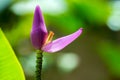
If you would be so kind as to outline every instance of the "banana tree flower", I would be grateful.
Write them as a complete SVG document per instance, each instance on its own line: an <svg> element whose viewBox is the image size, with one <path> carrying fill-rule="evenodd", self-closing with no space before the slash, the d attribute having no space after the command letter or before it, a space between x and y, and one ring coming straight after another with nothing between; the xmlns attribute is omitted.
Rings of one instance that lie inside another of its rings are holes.
<svg viewBox="0 0 120 80"><path fill-rule="evenodd" d="M52 41L52 39L54 35L55 34L51 31L50 30L49 35L47 30L46 27L42 13L42 12L39 6L38 7L37 5L35 10L33 24L31 34L31 41L35 49L42 50L42 51L51 53L56 52L60 50L61 50L72 42L77 38L79 37L82 32L82 28L81 28L75 32L71 34L57 39Z"/></svg>

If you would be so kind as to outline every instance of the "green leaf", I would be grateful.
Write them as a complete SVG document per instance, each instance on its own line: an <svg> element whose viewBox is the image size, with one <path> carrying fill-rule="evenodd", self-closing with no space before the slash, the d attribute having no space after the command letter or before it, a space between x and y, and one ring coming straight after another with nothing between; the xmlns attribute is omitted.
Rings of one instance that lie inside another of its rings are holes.
<svg viewBox="0 0 120 80"><path fill-rule="evenodd" d="M21 66L18 60L17 59L17 58L9 43L5 37L1 29L0 30L0 80L25 80L24 74Z"/></svg>

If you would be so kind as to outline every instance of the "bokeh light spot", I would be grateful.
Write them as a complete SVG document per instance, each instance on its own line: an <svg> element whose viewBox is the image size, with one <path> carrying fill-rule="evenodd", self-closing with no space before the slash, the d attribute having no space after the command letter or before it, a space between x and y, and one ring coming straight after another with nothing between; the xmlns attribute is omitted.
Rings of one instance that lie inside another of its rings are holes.
<svg viewBox="0 0 120 80"><path fill-rule="evenodd" d="M107 24L110 29L114 31L116 31L120 30L120 16L111 16L108 21Z"/></svg>
<svg viewBox="0 0 120 80"><path fill-rule="evenodd" d="M107 24L110 29L114 31L119 31L120 29L120 1L115 1L111 3L111 5L112 13L108 19Z"/></svg>
<svg viewBox="0 0 120 80"><path fill-rule="evenodd" d="M74 53L64 53L66 54L62 54L61 57L60 55L57 62L59 69L65 72L70 72L74 70L78 65L80 62L80 58L78 57L79 56Z"/></svg>
<svg viewBox="0 0 120 80"><path fill-rule="evenodd" d="M43 12L53 15L52 14L54 15L63 13L65 10L66 12L67 6L65 2L65 0L56 0L58 1L54 0L37 0L39 1L35 0L30 0L28 1L22 1L15 4L11 7L11 9L15 14L20 15L24 15L34 11L34 10L36 6L36 5L40 5L41 8Z"/></svg>

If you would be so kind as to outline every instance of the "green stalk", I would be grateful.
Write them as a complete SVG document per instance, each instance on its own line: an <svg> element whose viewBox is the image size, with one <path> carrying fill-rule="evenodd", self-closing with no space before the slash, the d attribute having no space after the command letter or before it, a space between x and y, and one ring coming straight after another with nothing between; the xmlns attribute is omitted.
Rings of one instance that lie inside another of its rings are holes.
<svg viewBox="0 0 120 80"><path fill-rule="evenodd" d="M36 74L36 80L41 80L41 76L42 66L42 59L43 55L42 54L43 52L39 50L38 49L36 56L36 72L35 70Z"/></svg>

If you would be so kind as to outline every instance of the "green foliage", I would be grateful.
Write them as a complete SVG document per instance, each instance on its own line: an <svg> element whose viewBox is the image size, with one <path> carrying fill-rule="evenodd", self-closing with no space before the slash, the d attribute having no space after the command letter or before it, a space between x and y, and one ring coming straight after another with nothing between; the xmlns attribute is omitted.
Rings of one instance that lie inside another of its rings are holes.
<svg viewBox="0 0 120 80"><path fill-rule="evenodd" d="M32 25L32 17L28 15L27 17L23 16L24 18L23 20L23 18L19 20L21 21L15 24L13 29L10 30L5 32L5 34L10 43L13 47L17 45L19 42L21 40L25 38L28 38L29 37ZM30 22L31 22L31 23L30 24Z"/></svg>
<svg viewBox="0 0 120 80"><path fill-rule="evenodd" d="M120 46L116 46L116 45L112 43L111 45L111 42L105 42L103 43L102 43L99 49L100 49L101 54L100 54L102 58L106 63L108 66L108 67L112 74L119 77L120 73Z"/></svg>
<svg viewBox="0 0 120 80"><path fill-rule="evenodd" d="M71 13L73 13L76 17L77 18L81 20L84 20L82 21L87 23L87 25L101 25L105 24L110 14L110 10L108 5L107 2L100 0L91 0L93 1L87 0L67 0L69 4L68 4L70 8Z"/></svg>
<svg viewBox="0 0 120 80"><path fill-rule="evenodd" d="M0 80L25 80L24 74L21 66L18 60L17 61L17 56L16 58L15 54L12 49L10 45L4 35L1 29L0 30Z"/></svg>

